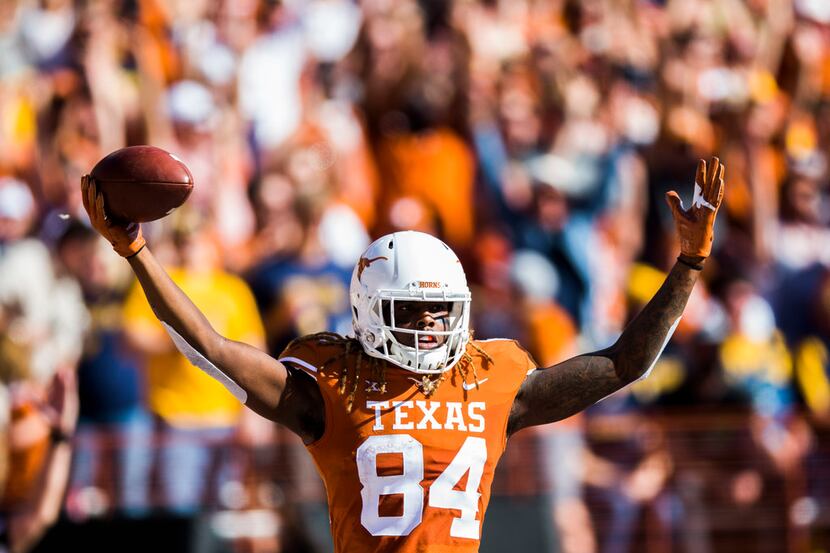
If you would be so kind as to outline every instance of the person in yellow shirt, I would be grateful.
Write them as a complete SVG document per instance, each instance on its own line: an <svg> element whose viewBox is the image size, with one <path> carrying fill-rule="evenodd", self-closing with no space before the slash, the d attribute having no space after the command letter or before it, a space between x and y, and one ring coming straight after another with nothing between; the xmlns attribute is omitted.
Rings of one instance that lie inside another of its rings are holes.
<svg viewBox="0 0 830 553"><path fill-rule="evenodd" d="M193 365L178 351L166 330L158 321L139 286L135 287L126 297L123 316L129 340L145 357L148 407L157 419L161 446L159 460L164 505L182 514L193 513L203 501L208 482L208 472L215 461L219 464L218 479L227 482L233 469L228 458L228 445L233 438L242 413L242 406L224 386ZM264 331L253 296L244 281L222 270L217 247L199 222L187 221L188 214L184 212L177 222L172 238L169 273L178 286L187 292L213 326L229 339L264 345Z"/></svg>

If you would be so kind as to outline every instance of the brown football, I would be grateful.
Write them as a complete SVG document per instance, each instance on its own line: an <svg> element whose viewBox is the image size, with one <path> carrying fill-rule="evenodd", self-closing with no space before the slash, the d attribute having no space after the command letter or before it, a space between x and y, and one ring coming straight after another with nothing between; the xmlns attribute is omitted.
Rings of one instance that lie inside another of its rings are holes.
<svg viewBox="0 0 830 553"><path fill-rule="evenodd" d="M90 173L103 196L107 216L120 221L140 223L155 220L165 216L185 202L191 193L194 185L192 174L181 160L163 149L146 145L122 148L111 153L99 161Z"/></svg>

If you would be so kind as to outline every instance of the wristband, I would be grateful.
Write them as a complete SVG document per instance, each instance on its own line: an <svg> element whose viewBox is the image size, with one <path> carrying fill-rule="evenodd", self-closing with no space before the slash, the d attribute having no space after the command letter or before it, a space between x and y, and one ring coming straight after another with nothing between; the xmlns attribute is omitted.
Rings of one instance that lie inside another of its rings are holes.
<svg viewBox="0 0 830 553"><path fill-rule="evenodd" d="M677 261L690 268L697 271L703 271L704 267L703 263L693 263L684 259L682 255L677 257Z"/></svg>
<svg viewBox="0 0 830 553"><path fill-rule="evenodd" d="M70 442L72 438L71 434L57 427L52 427L49 435L49 439L52 444L65 443Z"/></svg>
<svg viewBox="0 0 830 553"><path fill-rule="evenodd" d="M125 259L129 259L133 257L142 251L146 245L146 242L142 242L139 248L134 252L126 256L124 256Z"/></svg>

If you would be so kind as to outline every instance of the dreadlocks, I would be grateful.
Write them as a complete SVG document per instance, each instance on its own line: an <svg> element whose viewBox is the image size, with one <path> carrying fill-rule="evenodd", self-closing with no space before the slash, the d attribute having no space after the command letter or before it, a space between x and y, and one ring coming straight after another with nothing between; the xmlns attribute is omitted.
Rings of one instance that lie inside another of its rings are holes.
<svg viewBox="0 0 830 553"><path fill-rule="evenodd" d="M465 351L459 363L456 365L464 383L466 383L469 372L472 371L473 382L477 391L479 387L478 377L475 362L469 352ZM467 344L481 355L485 359L484 368L488 369L494 364L492 358L481 348L471 340ZM467 388L462 386L465 400L467 396Z"/></svg>
<svg viewBox="0 0 830 553"><path fill-rule="evenodd" d="M362 366L365 361L369 363L372 377L377 386L367 386L365 393L376 392L382 394L386 393L386 363L381 359L367 355L356 338L342 336L332 332L322 332L297 338L290 343L286 349L310 342L325 346L341 346L342 350L325 360L320 368L320 372L333 364L343 360L337 383L339 395L345 395L350 381L350 358L354 352L352 383L347 396L346 405L347 412L351 412L358 389ZM471 372L474 385L478 389L479 385L475 362L469 352L465 350L460 361L452 368L458 372L465 384ZM432 380L428 375L424 375L418 383L419 388L426 398L431 397L445 378L443 374ZM494 364L492 357L476 344L471 341L467 344L485 359L484 368L488 369ZM467 395L467 388L464 389L465 400Z"/></svg>

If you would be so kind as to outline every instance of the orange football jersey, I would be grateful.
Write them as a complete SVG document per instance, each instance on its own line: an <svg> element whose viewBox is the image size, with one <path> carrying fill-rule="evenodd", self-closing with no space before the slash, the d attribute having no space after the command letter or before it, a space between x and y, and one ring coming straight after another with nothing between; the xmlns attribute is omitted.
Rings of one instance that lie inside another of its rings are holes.
<svg viewBox="0 0 830 553"><path fill-rule="evenodd" d="M294 343L281 355L280 362L302 370L316 379L325 402L325 430L323 436L308 447L326 486L335 551L340 552L478 552L482 524L496 465L505 448L508 417L519 387L536 365L524 349L513 340L485 340L466 347L468 356L444 374L439 386L428 396L423 392L424 377L379 360L384 376L371 369L374 360L363 353L359 344L354 340L347 355L345 341L320 337Z"/></svg>

